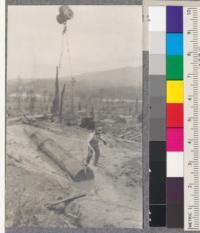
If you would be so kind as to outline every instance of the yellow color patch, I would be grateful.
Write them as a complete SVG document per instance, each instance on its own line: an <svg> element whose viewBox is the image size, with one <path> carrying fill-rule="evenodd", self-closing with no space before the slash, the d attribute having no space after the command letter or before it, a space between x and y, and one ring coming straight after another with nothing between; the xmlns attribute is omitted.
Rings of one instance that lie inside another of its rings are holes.
<svg viewBox="0 0 200 233"><path fill-rule="evenodd" d="M184 99L184 90L183 81L167 81L167 103L183 103Z"/></svg>

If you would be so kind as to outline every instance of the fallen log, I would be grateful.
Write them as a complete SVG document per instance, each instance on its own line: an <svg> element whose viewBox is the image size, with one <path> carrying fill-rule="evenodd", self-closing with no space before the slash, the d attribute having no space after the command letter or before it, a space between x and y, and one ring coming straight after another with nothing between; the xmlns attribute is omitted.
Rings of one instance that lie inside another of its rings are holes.
<svg viewBox="0 0 200 233"><path fill-rule="evenodd" d="M39 114L31 115L23 114L23 117L21 119L23 123L28 124L33 124L37 122L35 121L38 121L50 119L52 118L52 114Z"/></svg>
<svg viewBox="0 0 200 233"><path fill-rule="evenodd" d="M75 158L61 147L59 144L52 139L48 137L43 133L41 131L29 126L28 126L24 128L25 133L29 136L38 147L39 151L40 150L47 156L58 166L66 173L68 174L73 181L84 181L94 179L94 173L88 166L87 169L84 169L80 161Z"/></svg>

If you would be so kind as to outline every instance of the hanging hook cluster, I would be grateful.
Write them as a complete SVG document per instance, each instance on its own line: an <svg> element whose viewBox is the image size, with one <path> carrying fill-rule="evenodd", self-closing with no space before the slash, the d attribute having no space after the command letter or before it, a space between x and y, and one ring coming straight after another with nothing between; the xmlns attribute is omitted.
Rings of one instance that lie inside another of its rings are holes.
<svg viewBox="0 0 200 233"><path fill-rule="evenodd" d="M66 32L67 28L67 21L73 18L73 11L69 8L70 7L66 5L62 5L62 7L61 5L59 9L59 13L56 17L57 21L59 24L63 24L64 25L63 34Z"/></svg>
<svg viewBox="0 0 200 233"><path fill-rule="evenodd" d="M66 50L68 54L69 63L70 69L70 73L72 73L71 70L71 57L70 53L69 42L67 36L67 21L73 18L74 15L72 10L71 10L69 6L65 5L63 5L59 7L59 13L56 17L58 23L63 25L62 37L61 46L61 50L59 60L59 66L58 64L59 69L60 69L62 61L64 51L64 47L66 46Z"/></svg>

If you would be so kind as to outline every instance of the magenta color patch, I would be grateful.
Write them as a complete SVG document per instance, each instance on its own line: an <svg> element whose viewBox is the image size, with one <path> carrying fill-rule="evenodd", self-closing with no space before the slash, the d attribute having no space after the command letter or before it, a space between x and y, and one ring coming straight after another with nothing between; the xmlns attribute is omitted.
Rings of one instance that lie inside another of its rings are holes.
<svg viewBox="0 0 200 233"><path fill-rule="evenodd" d="M183 128L167 128L167 151L183 151L184 147L183 149Z"/></svg>

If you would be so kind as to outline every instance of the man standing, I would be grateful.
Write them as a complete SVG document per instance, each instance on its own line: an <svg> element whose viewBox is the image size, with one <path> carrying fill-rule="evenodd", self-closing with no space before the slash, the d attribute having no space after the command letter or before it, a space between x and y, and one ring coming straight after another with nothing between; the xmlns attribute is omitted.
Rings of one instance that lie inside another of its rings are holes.
<svg viewBox="0 0 200 233"><path fill-rule="evenodd" d="M102 131L100 127L99 127L96 129L91 133L90 134L88 138L88 155L86 161L86 165L88 165L89 164L92 157L94 156L93 166L97 166L100 155L99 142L100 141L102 141L104 144L105 145L107 144L106 141L101 138L101 135Z"/></svg>

